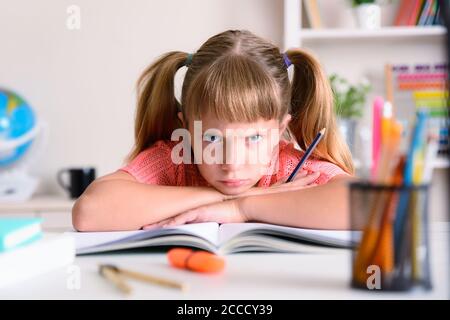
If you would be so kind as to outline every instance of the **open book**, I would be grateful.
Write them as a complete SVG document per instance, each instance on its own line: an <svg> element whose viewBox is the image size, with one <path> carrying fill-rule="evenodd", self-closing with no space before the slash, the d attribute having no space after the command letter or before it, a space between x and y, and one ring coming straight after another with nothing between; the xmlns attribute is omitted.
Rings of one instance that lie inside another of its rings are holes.
<svg viewBox="0 0 450 320"><path fill-rule="evenodd" d="M278 252L315 252L324 248L349 248L353 246L353 241L357 235L354 231L302 229L261 223L233 223L220 225L214 222L197 223L168 228L148 230L111 232L72 232L76 242L76 251L78 255L85 254L136 248L164 246L185 246L205 250L219 254L226 254L253 251Z"/></svg>

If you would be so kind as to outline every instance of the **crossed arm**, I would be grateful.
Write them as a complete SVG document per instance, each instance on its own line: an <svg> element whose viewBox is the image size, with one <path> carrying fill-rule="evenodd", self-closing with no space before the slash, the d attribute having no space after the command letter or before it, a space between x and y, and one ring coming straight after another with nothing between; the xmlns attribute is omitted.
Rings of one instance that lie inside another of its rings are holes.
<svg viewBox="0 0 450 320"><path fill-rule="evenodd" d="M93 182L76 202L72 210L73 224L78 231L97 231L136 230L143 227L148 228L170 226L187 223L213 221L221 223L254 221L298 227L332 229L344 229L349 227L347 183L353 179L343 175L334 177L327 184L313 187L304 187L318 177L299 177L296 181L273 188L253 188L248 193L233 198L208 187L184 187L149 185L137 182L134 177L123 171L118 171Z"/></svg>

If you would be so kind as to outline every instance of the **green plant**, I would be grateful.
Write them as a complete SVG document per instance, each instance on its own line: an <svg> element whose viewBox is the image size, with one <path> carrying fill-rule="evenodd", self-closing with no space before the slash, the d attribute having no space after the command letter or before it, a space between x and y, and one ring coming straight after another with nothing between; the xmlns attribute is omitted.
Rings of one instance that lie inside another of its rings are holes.
<svg viewBox="0 0 450 320"><path fill-rule="evenodd" d="M369 4L374 3L377 1L375 0L352 0L352 4L354 7L364 4Z"/></svg>
<svg viewBox="0 0 450 320"><path fill-rule="evenodd" d="M364 105L366 101L367 95L371 91L371 86L366 79L355 85L351 85L346 79L336 74L332 74L329 78L334 97L335 109L336 115L341 118L360 118L363 114Z"/></svg>

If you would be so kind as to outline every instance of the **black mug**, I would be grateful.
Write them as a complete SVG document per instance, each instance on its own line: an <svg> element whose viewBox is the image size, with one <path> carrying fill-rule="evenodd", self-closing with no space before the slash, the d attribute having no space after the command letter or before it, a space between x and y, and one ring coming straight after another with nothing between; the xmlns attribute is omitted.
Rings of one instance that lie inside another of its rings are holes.
<svg viewBox="0 0 450 320"><path fill-rule="evenodd" d="M96 177L96 172L95 168L87 167L89 168L69 168L60 170L57 175L57 178L59 185L69 192L72 199L76 199L83 193L90 183L94 181ZM69 175L68 183L65 182L64 176L65 174Z"/></svg>

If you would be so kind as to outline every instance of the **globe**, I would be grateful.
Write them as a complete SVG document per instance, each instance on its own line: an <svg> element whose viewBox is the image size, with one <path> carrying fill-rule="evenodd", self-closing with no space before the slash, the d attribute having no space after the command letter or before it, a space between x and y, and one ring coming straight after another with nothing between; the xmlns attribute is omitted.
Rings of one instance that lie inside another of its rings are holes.
<svg viewBox="0 0 450 320"><path fill-rule="evenodd" d="M26 136L34 127L36 123L36 116L32 108L27 103L27 102L18 95L10 91L0 89L0 169L3 167L9 167L24 157L33 141L33 139L17 139Z"/></svg>

